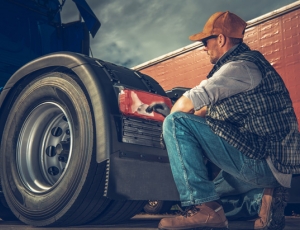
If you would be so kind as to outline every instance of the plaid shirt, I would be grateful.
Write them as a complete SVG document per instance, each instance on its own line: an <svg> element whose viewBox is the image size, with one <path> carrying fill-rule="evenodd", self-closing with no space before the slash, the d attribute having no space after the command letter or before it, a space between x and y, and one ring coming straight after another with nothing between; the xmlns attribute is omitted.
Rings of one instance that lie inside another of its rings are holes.
<svg viewBox="0 0 300 230"><path fill-rule="evenodd" d="M216 63L206 78L212 77L214 73L218 71L222 65L232 61L243 60L253 62L260 70L262 74L262 80L260 84L252 90L234 95L219 101L212 105L208 106L208 110L206 118L209 125L214 132L240 151L247 156L254 159L261 159L269 156L277 170L283 173L290 173L295 174L300 173L300 135L298 128L297 120L292 105L292 101L281 77L259 51L251 51L247 45L242 43L230 54Z"/></svg>

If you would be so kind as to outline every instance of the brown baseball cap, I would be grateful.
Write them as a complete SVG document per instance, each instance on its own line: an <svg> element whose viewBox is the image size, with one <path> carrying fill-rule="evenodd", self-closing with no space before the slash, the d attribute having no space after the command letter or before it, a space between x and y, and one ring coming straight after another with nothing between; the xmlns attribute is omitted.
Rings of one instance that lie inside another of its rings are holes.
<svg viewBox="0 0 300 230"><path fill-rule="evenodd" d="M193 41L200 41L213 35L217 35L222 34L228 37L237 38L242 38L244 37L244 33L247 23L239 17L236 15L228 11L224 12L218 12L214 14L209 18L204 27L202 32L200 32L196 34L190 36L189 39Z"/></svg>

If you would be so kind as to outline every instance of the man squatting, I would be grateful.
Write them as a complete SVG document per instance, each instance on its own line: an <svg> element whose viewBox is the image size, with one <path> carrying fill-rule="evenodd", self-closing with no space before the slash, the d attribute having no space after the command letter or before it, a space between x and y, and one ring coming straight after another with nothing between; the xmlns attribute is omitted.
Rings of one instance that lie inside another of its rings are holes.
<svg viewBox="0 0 300 230"><path fill-rule="evenodd" d="M163 136L168 153L172 172L180 197L182 206L187 208L181 215L171 218L163 218L159 224L159 229L228 229L228 222L226 216L249 217L255 213L259 216L254 222L253 229L284 229L284 210L287 200L287 192L286 188L290 187L292 175L300 173L300 137L297 121L289 94L281 77L260 52L251 50L243 41L246 23L236 15L227 11L214 13L206 23L202 32L190 36L190 40L202 42L213 66L206 79L183 95L174 105L171 110L163 103L155 103L149 106L148 111L155 111L166 116L163 125ZM210 161L222 170L213 181L209 180L205 159ZM231 209L227 212L226 207L230 207L230 202L234 202L234 198L243 200L242 207L236 204L231 204ZM230 197L225 204L219 198Z"/></svg>

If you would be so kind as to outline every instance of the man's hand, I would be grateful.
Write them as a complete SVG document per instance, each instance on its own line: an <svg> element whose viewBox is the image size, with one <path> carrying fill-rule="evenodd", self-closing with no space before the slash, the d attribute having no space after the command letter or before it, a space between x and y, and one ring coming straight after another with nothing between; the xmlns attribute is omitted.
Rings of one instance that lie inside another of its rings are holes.
<svg viewBox="0 0 300 230"><path fill-rule="evenodd" d="M194 112L194 115L196 115L204 118L205 116L206 118L207 106L205 106L201 108L201 109Z"/></svg>
<svg viewBox="0 0 300 230"><path fill-rule="evenodd" d="M146 112L150 113L153 112L153 111L158 113L165 117L169 115L170 113L170 108L163 102L155 102L151 104L146 108Z"/></svg>

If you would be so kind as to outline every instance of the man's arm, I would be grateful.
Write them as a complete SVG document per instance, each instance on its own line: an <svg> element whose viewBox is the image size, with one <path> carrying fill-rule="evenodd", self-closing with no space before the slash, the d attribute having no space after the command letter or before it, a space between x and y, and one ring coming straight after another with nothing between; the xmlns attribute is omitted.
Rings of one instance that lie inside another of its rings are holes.
<svg viewBox="0 0 300 230"><path fill-rule="evenodd" d="M184 96L183 96L179 98L173 106L171 110L171 113L175 112L179 112L194 113L194 106L191 100L188 98Z"/></svg>
<svg viewBox="0 0 300 230"><path fill-rule="evenodd" d="M148 113L152 113L154 111L164 116L165 117L171 113L180 111L181 112L190 113L194 113L194 115L199 115L197 116L205 117L207 107L205 106L199 110L197 111L194 110L194 107L192 101L188 98L184 96L180 97L171 109L164 103L162 102L155 102L148 106L145 111Z"/></svg>
<svg viewBox="0 0 300 230"><path fill-rule="evenodd" d="M190 99L194 106L195 111L199 110L205 106L214 104L221 100L232 96L239 93L245 92L254 88L261 82L262 76L260 71L257 66L253 63L245 61L233 61L235 62L230 62L222 66L212 77L208 79L204 82L197 86L196 86L190 90L186 91L183 95Z"/></svg>
<svg viewBox="0 0 300 230"><path fill-rule="evenodd" d="M178 99L174 105L171 110L171 113L181 111L179 112L194 113L194 115L199 115L197 116L205 117L206 114L207 106L202 107L200 110L196 111L194 110L194 106L191 100L185 96L182 96L182 97Z"/></svg>
<svg viewBox="0 0 300 230"><path fill-rule="evenodd" d="M260 83L262 78L261 73L257 66L253 63L245 61L235 61L226 64L221 67L211 78L203 81L197 86L185 92L181 98L179 98L172 108L171 113L179 111L187 113L192 113L201 117L205 117L208 105L212 105L221 100L239 93L248 91L256 87ZM154 107L155 106L149 106L152 110L146 111L151 113Z"/></svg>

